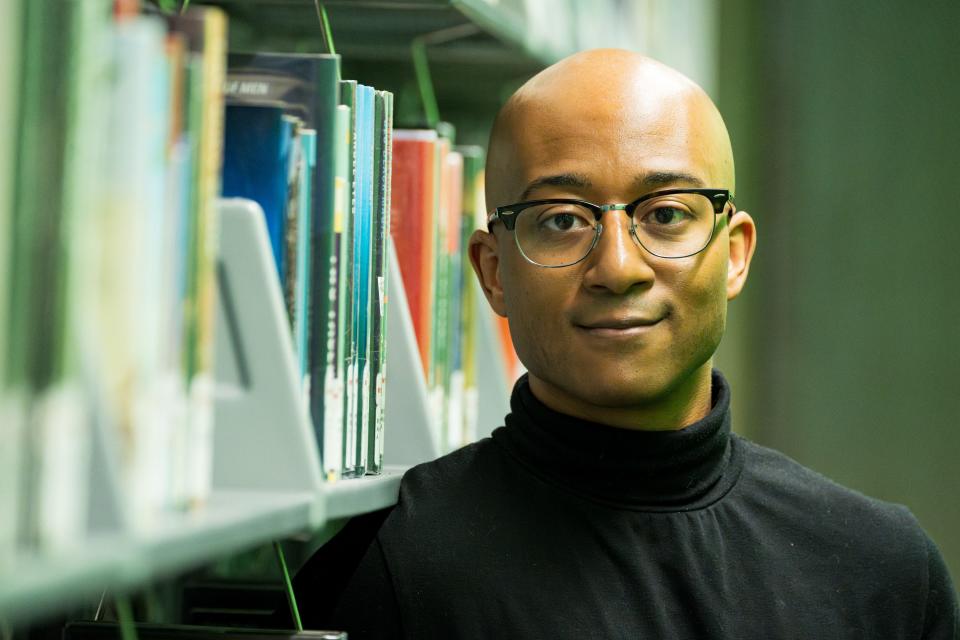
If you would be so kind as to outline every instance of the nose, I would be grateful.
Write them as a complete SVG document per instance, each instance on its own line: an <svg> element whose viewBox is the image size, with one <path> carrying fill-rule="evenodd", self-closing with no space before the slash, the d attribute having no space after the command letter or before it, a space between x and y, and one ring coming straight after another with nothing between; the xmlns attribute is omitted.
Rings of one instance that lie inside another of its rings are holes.
<svg viewBox="0 0 960 640"><path fill-rule="evenodd" d="M614 294L624 294L636 286L643 288L651 286L655 273L648 260L651 256L635 240L630 230L630 218L623 210L606 210L601 217L602 231L596 245L588 258L588 267L584 275L584 285L591 289L599 291L604 290Z"/></svg>

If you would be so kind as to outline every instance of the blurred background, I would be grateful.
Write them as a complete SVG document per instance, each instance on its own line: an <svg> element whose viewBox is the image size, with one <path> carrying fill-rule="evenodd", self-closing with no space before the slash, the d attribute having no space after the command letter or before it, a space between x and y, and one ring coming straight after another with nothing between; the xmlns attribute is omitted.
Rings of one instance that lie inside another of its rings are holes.
<svg viewBox="0 0 960 640"><path fill-rule="evenodd" d="M960 207L951 190L960 175L960 92L954 67L960 48L954 27L960 23L960 4L953 2L910 3L887 0L872 2L759 2L737 0L718 2L714 95L731 131L737 165L737 203L755 215L760 241L745 295L732 304L728 334L718 364L732 377L738 429L760 443L777 448L839 482L876 497L907 505L942 549L954 576L960 575L960 429L956 426L960 410L960 356L958 284L960 257L954 246L960 235Z"/></svg>

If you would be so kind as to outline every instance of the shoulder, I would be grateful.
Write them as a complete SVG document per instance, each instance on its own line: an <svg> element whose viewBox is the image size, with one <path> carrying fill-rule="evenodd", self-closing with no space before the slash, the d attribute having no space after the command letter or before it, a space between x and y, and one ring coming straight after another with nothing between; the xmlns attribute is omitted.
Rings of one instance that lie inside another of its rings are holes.
<svg viewBox="0 0 960 640"><path fill-rule="evenodd" d="M916 621L923 621L922 638L956 638L960 616L951 579L939 549L907 507L873 498L839 484L781 453L737 437L737 445L745 450L745 467L737 489L738 515L750 522L747 526L763 531L763 538L757 541L756 552L780 559L791 558L797 561L796 575L827 575L836 595L846 592L864 600L866 607L890 613L888 637L905 637L915 632Z"/></svg>
<svg viewBox="0 0 960 640"><path fill-rule="evenodd" d="M485 438L434 460L414 466L405 473L401 482L398 506L411 501L426 502L443 501L449 499L456 499L464 493L475 493L481 490L499 475L496 470L500 465L500 451L491 438Z"/></svg>
<svg viewBox="0 0 960 640"><path fill-rule="evenodd" d="M929 545L929 539L917 520L907 507L868 496L856 490L844 486L779 452L737 436L737 444L745 449L745 467L738 491L740 498L752 506L751 512L759 512L775 519L794 533L822 545L824 550L832 549L858 555L866 562L876 561L884 565L896 564L900 569L910 567L918 571L926 567Z"/></svg>
<svg viewBox="0 0 960 640"><path fill-rule="evenodd" d="M506 461L500 447L488 437L435 460L412 467L405 473L401 482L397 504L381 529L379 538L388 557L397 551L405 561L413 556L405 541L413 539L420 540L417 552L429 553L441 547L458 548L471 533L486 530L505 518L513 502L508 488L515 484L510 480L515 472Z"/></svg>

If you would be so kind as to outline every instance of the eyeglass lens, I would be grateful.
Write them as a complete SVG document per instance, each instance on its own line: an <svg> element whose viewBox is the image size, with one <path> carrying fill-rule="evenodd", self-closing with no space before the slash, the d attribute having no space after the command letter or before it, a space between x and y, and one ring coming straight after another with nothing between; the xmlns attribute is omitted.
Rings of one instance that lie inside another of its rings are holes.
<svg viewBox="0 0 960 640"><path fill-rule="evenodd" d="M597 240L598 230L595 214L589 207L567 203L545 203L525 208L517 214L515 232L517 245L527 259L542 266L564 266L579 262L590 252ZM636 239L649 252L659 257L674 258L689 256L702 250L711 239L715 218L713 203L703 194L682 193L665 195L641 202L633 211L632 220ZM612 211L612 215L622 215L621 211Z"/></svg>

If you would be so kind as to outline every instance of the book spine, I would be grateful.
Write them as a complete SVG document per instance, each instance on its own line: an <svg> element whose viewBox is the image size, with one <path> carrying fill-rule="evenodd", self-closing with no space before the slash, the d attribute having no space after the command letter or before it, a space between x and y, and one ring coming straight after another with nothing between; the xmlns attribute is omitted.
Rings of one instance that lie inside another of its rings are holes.
<svg viewBox="0 0 960 640"><path fill-rule="evenodd" d="M344 478L357 475L355 459L356 437L356 404L357 388L355 326L355 313L354 300L356 284L353 266L355 262L355 240L359 203L358 134L359 106L357 85L356 81L341 81L341 101L350 108L350 152L347 166L349 193L349 206L344 226L341 291L344 301L343 333L344 351L344 420L342 464Z"/></svg>
<svg viewBox="0 0 960 640"><path fill-rule="evenodd" d="M303 385L305 402L309 404L309 369L308 354L309 326L311 299L311 261L312 257L311 244L313 229L312 221L313 183L316 159L316 131L311 129L302 129L300 138L303 163L299 178L300 182L300 193L298 213L297 256L297 274L295 328L295 341L300 376Z"/></svg>
<svg viewBox="0 0 960 640"><path fill-rule="evenodd" d="M353 424L357 432L355 446L356 474L362 475L366 473L370 418L370 408L369 401L371 385L368 357L370 344L371 284L372 270L371 253L372 245L371 241L373 221L374 118L374 91L371 87L360 85L359 90L362 120L358 122L361 143L358 148L361 192L354 270L357 285L355 297L355 339L357 346L357 367L358 383L355 418Z"/></svg>
<svg viewBox="0 0 960 640"><path fill-rule="evenodd" d="M345 105L339 105L336 111L335 132L336 147L334 167L334 189L333 232L329 281L331 304L328 320L331 360L327 367L325 377L325 404L323 436L325 477L329 481L336 481L343 474L344 404L345 351L343 323L346 316L345 307L347 298L344 294L345 278L347 266L345 262L347 234L345 230L349 215L350 199L350 182L349 167L352 149L351 122L351 108Z"/></svg>
<svg viewBox="0 0 960 640"><path fill-rule="evenodd" d="M369 398L371 409L369 438L367 442L368 454L368 473L381 473L383 465L384 416L383 409L385 374L386 287L386 272L390 217L390 193L392 126L392 93L377 91L376 127L374 201L375 206L373 264L371 315L371 351L369 359L373 383Z"/></svg>

